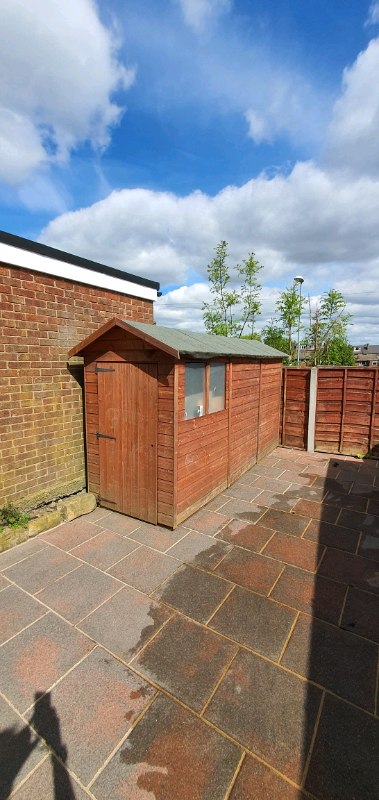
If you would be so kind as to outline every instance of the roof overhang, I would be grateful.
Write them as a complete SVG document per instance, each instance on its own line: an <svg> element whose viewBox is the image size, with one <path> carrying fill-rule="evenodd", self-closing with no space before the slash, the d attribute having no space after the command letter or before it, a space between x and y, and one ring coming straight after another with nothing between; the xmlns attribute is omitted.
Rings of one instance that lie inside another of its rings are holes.
<svg viewBox="0 0 379 800"><path fill-rule="evenodd" d="M82 355L85 349L108 331L115 327L120 328L132 334L137 338L141 339L149 344L154 348L164 352L176 359L180 360L180 354L178 350L167 345L158 340L151 334L139 330L131 324L119 318L115 317L110 320L69 351L68 358L71 358L75 356ZM152 332L155 326L151 325Z"/></svg>
<svg viewBox="0 0 379 800"><path fill-rule="evenodd" d="M137 276L122 271L81 257L69 254L51 247L0 231L0 262L21 268L40 272L60 278L147 300L156 301L159 283Z"/></svg>

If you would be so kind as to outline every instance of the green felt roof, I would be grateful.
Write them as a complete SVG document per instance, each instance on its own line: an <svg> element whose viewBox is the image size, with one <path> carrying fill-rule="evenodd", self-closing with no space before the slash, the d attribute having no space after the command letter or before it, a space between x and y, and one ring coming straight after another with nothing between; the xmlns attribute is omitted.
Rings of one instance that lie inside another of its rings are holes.
<svg viewBox="0 0 379 800"><path fill-rule="evenodd" d="M278 358L286 357L287 354L258 341L207 334L173 328L134 322L124 320L131 326L152 337L163 344L176 349L180 354L199 359L210 358L220 356L233 357Z"/></svg>

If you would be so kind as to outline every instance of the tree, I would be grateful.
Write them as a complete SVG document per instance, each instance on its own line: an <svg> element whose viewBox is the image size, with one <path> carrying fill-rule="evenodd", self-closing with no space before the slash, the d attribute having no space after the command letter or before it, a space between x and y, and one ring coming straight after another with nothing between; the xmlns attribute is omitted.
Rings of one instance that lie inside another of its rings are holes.
<svg viewBox="0 0 379 800"><path fill-rule="evenodd" d="M278 324L278 320L272 318L266 326L262 330L262 339L264 343L284 353L289 353L289 341L285 334L285 331ZM283 360L283 364L288 364L289 358Z"/></svg>
<svg viewBox="0 0 379 800"><path fill-rule="evenodd" d="M347 335L347 326L351 324L352 314L345 313L346 303L341 293L333 289L323 293L320 304L316 303L314 312L308 297L310 322L304 343L312 348L313 352L311 362L315 365L330 365L334 364L345 365L354 365L355 361L352 349L348 342Z"/></svg>
<svg viewBox="0 0 379 800"><path fill-rule="evenodd" d="M241 262L245 266L237 265L237 270L240 276L244 281L241 287L241 299L243 303L242 319L241 321L242 327L240 337L246 325L250 325L252 338L254 335L254 329L256 318L261 313L260 311L262 304L259 299L261 287L257 280L257 274L263 267L255 258L255 253L248 253L248 259Z"/></svg>
<svg viewBox="0 0 379 800"><path fill-rule="evenodd" d="M238 305L240 297L236 291L227 292L227 285L230 281L230 277L226 263L227 254L227 241L223 241L215 247L216 255L207 268L210 285L210 292L215 295L212 303L203 303L203 318L207 332L218 335L229 336L239 332L233 319L233 313L234 307Z"/></svg>
<svg viewBox="0 0 379 800"><path fill-rule="evenodd" d="M294 352L293 331L298 329L301 312L305 299L300 297L295 284L291 287L286 289L280 293L276 306L284 329L285 335L288 339L288 350L291 362L294 357Z"/></svg>
<svg viewBox="0 0 379 800"><path fill-rule="evenodd" d="M240 291L227 289L230 277L226 261L228 256L227 249L227 242L222 241L215 249L216 255L207 268L210 290L214 297L211 303L203 303L203 318L206 330L210 333L226 336L242 336L246 326L251 326L251 336L255 337L254 330L256 318L260 313L261 304L259 300L259 294L261 287L257 280L257 273L262 267L255 258L255 253L248 254L248 258L242 261L242 265L237 265L238 274L243 281Z"/></svg>

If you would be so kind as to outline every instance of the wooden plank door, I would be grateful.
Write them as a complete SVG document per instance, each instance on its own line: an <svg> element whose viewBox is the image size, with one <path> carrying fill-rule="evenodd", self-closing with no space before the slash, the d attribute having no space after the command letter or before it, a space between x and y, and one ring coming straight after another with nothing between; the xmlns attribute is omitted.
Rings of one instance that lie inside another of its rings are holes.
<svg viewBox="0 0 379 800"><path fill-rule="evenodd" d="M158 403L157 364L116 363L110 364L101 364L101 368L110 367L114 372L99 372L99 432L116 439L100 438L100 497L108 499L108 503L101 501L103 505L142 520L157 524L157 423ZM106 430L100 428L104 423Z"/></svg>

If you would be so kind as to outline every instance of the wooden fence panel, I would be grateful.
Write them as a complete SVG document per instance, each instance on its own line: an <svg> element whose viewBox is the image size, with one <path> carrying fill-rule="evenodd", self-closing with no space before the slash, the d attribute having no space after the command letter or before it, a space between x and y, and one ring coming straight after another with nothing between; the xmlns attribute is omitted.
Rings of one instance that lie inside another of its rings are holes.
<svg viewBox="0 0 379 800"><path fill-rule="evenodd" d="M315 450L327 452L364 455L370 452L373 456L379 457L379 385L378 368L344 367L318 367L315 432ZM303 449L307 449L307 434L308 422L310 369L287 367L283 369L281 423L281 441L283 445Z"/></svg>

